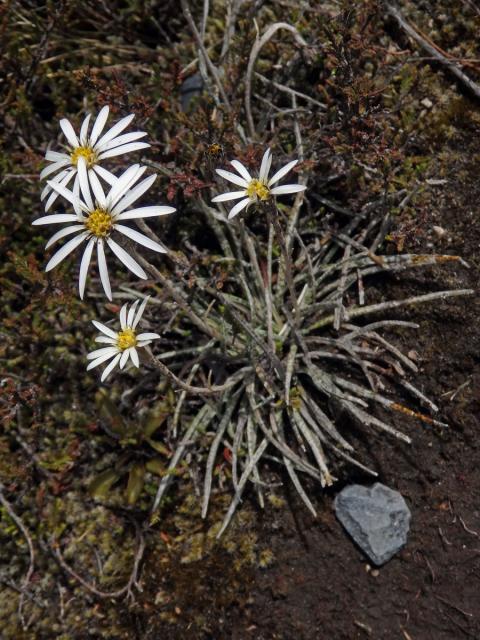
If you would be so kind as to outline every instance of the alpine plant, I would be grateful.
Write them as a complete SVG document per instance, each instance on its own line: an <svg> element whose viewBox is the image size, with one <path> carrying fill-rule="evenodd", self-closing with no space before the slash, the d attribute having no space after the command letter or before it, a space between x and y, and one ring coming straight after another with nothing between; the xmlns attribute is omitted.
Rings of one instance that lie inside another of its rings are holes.
<svg viewBox="0 0 480 640"><path fill-rule="evenodd" d="M229 182L241 187L241 190L232 191L216 196L211 201L215 203L240 200L229 212L228 219L232 219L244 209L253 204L269 202L275 196L297 193L305 190L306 186L299 184L290 184L273 186L297 165L298 160L293 160L280 169L269 179L269 174L272 162L272 154L268 147L262 159L258 177L253 177L244 165L236 159L230 162L239 175L223 169L216 169L217 174Z"/></svg>
<svg viewBox="0 0 480 640"><path fill-rule="evenodd" d="M116 176L101 165L107 159L149 147L149 143L137 141L148 134L141 131L122 133L133 120L135 115L131 114L123 118L102 135L109 115L109 107L105 106L100 111L90 131L89 127L91 114L85 116L78 136L69 120L65 118L60 121L60 126L67 141L66 150L62 152L47 150L45 157L51 164L43 169L40 175L41 181L51 175L50 180L42 191L41 200L46 200L44 211L48 211L58 196L58 192L52 188L52 182L66 187L74 177L73 191L77 193L79 180L78 164L80 159L84 159L89 174L95 174L112 186L116 180Z"/></svg>
<svg viewBox="0 0 480 640"><path fill-rule="evenodd" d="M383 217L375 217L366 228L348 222L322 244L300 218L285 226L285 217L273 215L276 197L305 191L304 184L278 184L299 162L292 159L270 177L272 153L267 149L254 176L239 160L231 160L234 172L217 168L217 175L241 189L214 196L215 204L239 200L228 213L229 221L252 205L269 213L255 234L246 224L226 235L210 207L206 207L209 223L232 269L221 289L212 286L211 261L193 261L192 270L198 269L193 283L202 295L182 295L165 280L162 284L173 296L172 312L177 317L179 302L183 309L181 338L171 337L170 368L157 357L157 367L186 392L198 394L195 416L189 406L188 425L158 486L151 513L157 511L188 448L194 445L200 434L213 433L204 474L202 517L207 515L219 451L230 451L234 495L218 535L226 529L250 481L262 506L264 501L263 459L283 465L305 506L315 514L304 479L313 479L325 487L335 481L329 465L333 456L375 477L377 472L363 465L336 418L345 415L358 425L410 443L410 437L376 416L371 407L372 402L431 425L444 426L440 421L395 402L385 390L389 381L400 385L433 414L439 408L406 379L405 370L417 371L415 363L377 332L382 327L414 327L413 323L400 320L368 321L369 316L385 310L455 295L471 295L471 290L449 290L376 304L365 304L363 282L368 275L385 271L392 272L459 259L453 256L375 256L383 237ZM112 299L105 252L106 248L139 278L147 278L144 268L116 241L122 236L154 251L165 254L165 247L124 223L134 220L174 213L174 207L160 205L137 207L133 204L153 185L156 175L142 178L146 168L134 163L117 178L100 165L105 159L149 146L137 141L144 133L121 134L133 117L127 115L102 136L109 111L103 108L89 133L89 116L84 120L78 138L68 120L59 122L70 146L67 153L46 152L51 165L42 172L42 177L52 176L42 194L48 210L59 195L73 207L73 212L49 214L34 221L35 225L70 223L52 236L46 246L73 235L48 261L46 272L54 268L80 245L85 245L80 265L79 292L82 299L92 253L96 251L101 281L108 299ZM119 314L120 327L117 331L95 320L93 324L102 333L94 340L104 345L88 354L89 370L106 363L100 380L104 381L116 367L140 366L139 351L161 336L137 329L149 298L123 305ZM170 419L175 435L186 393L180 393ZM212 362L224 363L218 368L222 384L211 384ZM190 367L187 382L175 374ZM358 294L358 306L348 302ZM110 185L106 193L100 179ZM74 177L72 190L67 186Z"/></svg>
<svg viewBox="0 0 480 640"><path fill-rule="evenodd" d="M79 274L79 295L83 299L87 274L93 250L96 248L100 277L106 295L111 301L112 295L105 253L106 246L131 271L140 278L147 279L147 274L138 263L113 237L122 235L156 252L167 253L166 248L143 234L123 223L127 221L170 214L176 210L171 206L148 206L136 208L131 207L151 186L156 179L156 175L152 175L138 182L147 168L137 164L130 167L118 178L106 195L96 174L92 171L88 172L86 159L80 156L77 163L78 182L81 195L70 190L58 182L50 181L49 184L54 191L65 198L73 207L75 213L63 213L44 216L34 221L33 225L71 223L51 237L46 246L48 248L61 239L74 234L51 258L45 267L47 272L54 268L81 244L85 243Z"/></svg>
<svg viewBox="0 0 480 640"><path fill-rule="evenodd" d="M95 338L96 342L109 345L89 353L87 359L91 361L86 370L92 369L105 362L110 361L102 373L101 381L105 380L117 365L122 370L130 360L137 369L140 364L137 349L145 347L154 340L160 338L159 334L151 332L137 333L137 326L142 317L149 298L147 296L138 307L140 299L130 305L124 304L119 312L120 330L116 331L94 319L92 323L102 333Z"/></svg>

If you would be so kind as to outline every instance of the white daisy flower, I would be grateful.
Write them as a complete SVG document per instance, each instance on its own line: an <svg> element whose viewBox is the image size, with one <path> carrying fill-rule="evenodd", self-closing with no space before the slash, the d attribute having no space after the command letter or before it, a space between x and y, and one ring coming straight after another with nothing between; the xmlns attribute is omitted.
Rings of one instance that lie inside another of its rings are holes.
<svg viewBox="0 0 480 640"><path fill-rule="evenodd" d="M266 202L274 196L295 193L305 190L306 186L298 184L290 184L273 187L282 178L297 164L298 160L292 161L279 170L269 180L269 176L272 160L271 150L267 149L262 159L258 178L253 178L245 166L237 160L233 160L230 164L235 168L239 175L222 169L216 169L217 174L233 184L240 186L243 190L224 193L213 198L211 202L222 202L241 199L229 212L228 218L232 219L248 206L258 202Z"/></svg>
<svg viewBox="0 0 480 640"><path fill-rule="evenodd" d="M102 383L117 365L122 370L130 359L135 367L139 368L139 358L137 350L150 344L152 340L160 338L159 334L150 332L142 333L137 333L136 328L144 312L149 297L146 297L137 309L140 300L135 301L128 310L128 303L124 304L120 311L120 330L116 331L97 321L92 321L94 325L101 333L94 341L108 345L108 346L95 350L87 355L87 359L93 361L87 366L87 370L92 369L105 362L111 360L103 372L101 378Z"/></svg>
<svg viewBox="0 0 480 640"><path fill-rule="evenodd" d="M140 131L122 134L123 130L130 124L134 117L133 113L123 118L100 137L100 135L104 129L109 113L109 106L104 106L99 113L90 133L88 132L91 113L86 116L81 127L79 137L75 132L69 120L65 119L60 120L60 125L68 143L68 152L59 152L48 150L45 157L51 164L43 169L39 176L41 180L58 172L51 180L66 187L75 175L74 190L78 187L78 162L80 158L84 158L88 169L93 171L110 185L115 183L116 177L100 165L102 161L112 157L145 148L151 146L147 143L136 141L148 134ZM42 201L50 194L44 206L47 212L59 195L48 183L41 194Z"/></svg>
<svg viewBox="0 0 480 640"><path fill-rule="evenodd" d="M87 273L93 249L97 248L98 265L101 281L107 297L111 300L112 296L105 255L106 245L126 267L140 278L147 279L147 274L134 258L113 239L116 232L148 248L161 253L166 253L167 249L143 234L123 224L124 221L135 219L165 215L174 212L175 208L168 206L149 206L131 209L132 204L146 192L156 179L156 175L149 176L136 185L146 168L137 164L130 167L119 177L106 196L96 174L92 169L88 170L85 158L80 156L77 163L78 185L72 192L62 184L51 181L50 186L73 205L75 213L50 214L34 221L32 225L54 224L68 222L73 224L60 230L51 237L46 246L47 249L58 240L72 234L76 235L63 245L52 257L47 264L45 270L49 271L55 267L81 243L86 242L79 273L79 293L83 300ZM79 189L82 195L80 199Z"/></svg>

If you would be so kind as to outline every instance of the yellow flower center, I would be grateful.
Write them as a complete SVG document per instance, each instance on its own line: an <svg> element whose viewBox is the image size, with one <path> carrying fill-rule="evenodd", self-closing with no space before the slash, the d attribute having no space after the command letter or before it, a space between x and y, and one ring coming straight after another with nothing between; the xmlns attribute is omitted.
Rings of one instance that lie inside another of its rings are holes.
<svg viewBox="0 0 480 640"><path fill-rule="evenodd" d="M126 328L118 333L117 341L117 345L122 351L132 347L136 346L137 342L136 334L134 330L130 328Z"/></svg>
<svg viewBox="0 0 480 640"><path fill-rule="evenodd" d="M97 237L104 237L109 234L113 225L112 215L100 207L88 213L88 217L84 222L85 226L91 233Z"/></svg>
<svg viewBox="0 0 480 640"><path fill-rule="evenodd" d="M87 168L90 168L97 163L97 155L95 151L91 147L87 146L78 146L71 154L71 161L74 166L76 166L80 157L84 158L87 164Z"/></svg>
<svg viewBox="0 0 480 640"><path fill-rule="evenodd" d="M222 150L222 149L221 145L217 143L213 143L207 147L207 153L213 156L217 156L221 154Z"/></svg>
<svg viewBox="0 0 480 640"><path fill-rule="evenodd" d="M270 197L270 191L267 185L261 181L254 178L249 184L246 190L246 192L249 198L254 200L258 199L262 201L267 201Z"/></svg>

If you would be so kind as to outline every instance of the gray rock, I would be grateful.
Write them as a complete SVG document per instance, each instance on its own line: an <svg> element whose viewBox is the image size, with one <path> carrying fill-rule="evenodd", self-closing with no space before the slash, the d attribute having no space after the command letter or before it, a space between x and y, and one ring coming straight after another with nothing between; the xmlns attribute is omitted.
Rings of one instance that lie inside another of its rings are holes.
<svg viewBox="0 0 480 640"><path fill-rule="evenodd" d="M377 566L384 564L394 556L406 542L411 516L410 511L402 495L379 482L370 487L359 485L351 485L344 488L337 496L334 502L336 515L352 538Z"/></svg>
<svg viewBox="0 0 480 640"><path fill-rule="evenodd" d="M180 94L181 108L183 112L188 111L191 101L202 93L204 86L203 80L199 72L185 79L180 88Z"/></svg>

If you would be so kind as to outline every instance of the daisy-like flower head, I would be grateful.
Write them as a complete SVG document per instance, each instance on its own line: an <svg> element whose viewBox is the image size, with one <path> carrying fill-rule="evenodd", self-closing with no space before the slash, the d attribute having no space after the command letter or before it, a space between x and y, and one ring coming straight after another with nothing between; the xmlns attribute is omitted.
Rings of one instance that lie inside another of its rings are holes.
<svg viewBox="0 0 480 640"><path fill-rule="evenodd" d="M298 184L290 184L279 186L273 186L297 164L298 160L292 161L279 170L269 179L272 157L270 149L267 149L263 156L258 177L252 177L246 167L236 159L229 163L235 168L239 175L222 169L216 169L217 174L233 184L240 186L243 190L228 192L214 197L212 202L223 202L233 200L240 200L229 212L228 218L232 219L248 206L255 203L269 201L273 196L295 193L305 190L306 186Z"/></svg>
<svg viewBox="0 0 480 640"><path fill-rule="evenodd" d="M114 234L121 234L148 248L161 253L167 253L166 248L135 230L123 224L124 221L135 219L165 215L174 212L175 208L168 206L150 206L131 209L132 204L150 188L157 176L151 175L136 184L147 168L137 164L130 167L119 177L106 196L94 169L88 169L86 158L80 156L77 163L78 183L72 192L59 182L49 182L52 189L71 203L76 213L72 214L63 213L44 216L34 221L33 225L55 224L68 222L73 224L60 230L51 237L46 246L47 249L58 240L69 235L76 234L54 254L46 266L46 271L53 269L82 242L86 242L79 273L79 293L83 300L87 273L93 249L96 245L100 278L107 297L111 300L112 296L105 255L106 245L126 267L140 278L147 279L147 274L134 258L113 239Z"/></svg>
<svg viewBox="0 0 480 640"><path fill-rule="evenodd" d="M89 125L91 114L87 115L82 123L79 136L75 132L69 120L65 119L60 120L60 126L69 144L66 152L47 151L45 157L51 164L43 169L39 176L41 180L57 172L51 181L66 187L75 175L74 190L78 187L78 162L80 158L84 159L88 169L91 169L111 186L115 183L116 177L100 165L102 161L112 157L149 147L148 143L136 141L148 134L145 132L134 132L122 134L123 130L130 124L134 117L133 113L123 118L100 137L106 123L109 112L109 106L104 106L99 113L89 134ZM45 205L45 211L48 211L58 196L58 192L53 189L48 182L41 195L42 201L49 195Z"/></svg>
<svg viewBox="0 0 480 640"><path fill-rule="evenodd" d="M111 360L102 373L101 379L102 383L117 365L122 370L130 359L135 367L139 368L139 358L137 350L150 344L152 340L160 338L158 333L137 333L136 328L144 312L149 297L146 297L137 309L140 300L135 301L128 309L128 302L122 306L119 316L120 320L120 330L116 331L97 321L92 321L94 325L101 333L94 341L108 345L108 346L95 350L87 355L87 359L91 361L87 367L88 371L105 362Z"/></svg>

